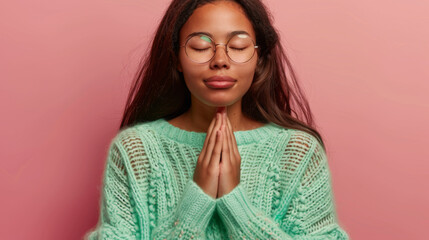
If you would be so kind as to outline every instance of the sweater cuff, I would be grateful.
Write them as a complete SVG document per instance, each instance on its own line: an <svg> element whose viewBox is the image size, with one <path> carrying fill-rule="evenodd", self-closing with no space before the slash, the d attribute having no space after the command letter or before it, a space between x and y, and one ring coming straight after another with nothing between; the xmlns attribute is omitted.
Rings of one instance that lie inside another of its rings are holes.
<svg viewBox="0 0 429 240"><path fill-rule="evenodd" d="M246 192L241 183L239 183L231 192L221 197L216 200L216 206L219 214L227 226L233 228L237 224L242 227L247 224L249 220L253 219L257 215L263 214L261 213L256 213L253 208L249 199Z"/></svg>
<svg viewBox="0 0 429 240"><path fill-rule="evenodd" d="M173 224L177 225L186 226L192 229L199 229L204 231L208 225L209 222L214 212L216 205L216 200L207 194L191 179L190 179L185 186L183 193L182 198L178 206L176 222Z"/></svg>

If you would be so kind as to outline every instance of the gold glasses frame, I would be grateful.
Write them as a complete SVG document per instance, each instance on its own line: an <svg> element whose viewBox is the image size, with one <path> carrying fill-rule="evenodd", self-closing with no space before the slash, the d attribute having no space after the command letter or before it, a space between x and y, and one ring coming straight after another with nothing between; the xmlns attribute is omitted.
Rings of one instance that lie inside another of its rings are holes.
<svg viewBox="0 0 429 240"><path fill-rule="evenodd" d="M237 32L239 33L232 34L229 38L227 42L228 43L215 43L215 42L212 37L207 34L203 33L194 33L187 37L187 38L184 45L180 46L181 48L185 46L185 53L190 60L197 63L203 64L211 61L214 57L216 53L218 44L219 45L221 45L225 46L225 50L226 54L230 60L236 63L242 64L247 62L251 60L255 54L256 51L259 47L251 37L247 33ZM212 44L214 45L213 56L208 60L203 62L199 62L194 60L190 57L189 56L187 52L186 47L190 39L195 36L200 36L198 35L202 35L210 39ZM243 34L248 36L252 42L254 46L253 48L254 50L252 55L247 61L243 62L239 62L235 61L229 56L228 51L228 46L229 42L236 36L241 34Z"/></svg>

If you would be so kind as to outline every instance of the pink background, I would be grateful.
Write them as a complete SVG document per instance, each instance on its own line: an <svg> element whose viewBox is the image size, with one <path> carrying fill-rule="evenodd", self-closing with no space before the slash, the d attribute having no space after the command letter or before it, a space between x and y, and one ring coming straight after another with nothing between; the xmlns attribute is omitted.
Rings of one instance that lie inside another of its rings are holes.
<svg viewBox="0 0 429 240"><path fill-rule="evenodd" d="M109 142L116 134L133 73L169 1L126 0L116 1L28 1L0 1L0 107L1 111L0 170L0 239L79 239L97 223L102 172ZM429 194L427 185L429 168L428 140L429 132L429 3L422 1L372 1L368 0L352 1L300 1L266 0L275 18L275 24L289 55L292 59L315 115L321 132L326 139L338 214L340 223L353 239L421 239L428 237L429 215Z"/></svg>

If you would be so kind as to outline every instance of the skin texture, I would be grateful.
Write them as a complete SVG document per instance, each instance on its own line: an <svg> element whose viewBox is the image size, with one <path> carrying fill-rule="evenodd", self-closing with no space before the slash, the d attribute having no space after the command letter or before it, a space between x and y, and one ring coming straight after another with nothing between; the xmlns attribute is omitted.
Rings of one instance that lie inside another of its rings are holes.
<svg viewBox="0 0 429 240"><path fill-rule="evenodd" d="M188 111L174 119L170 120L170 124L185 130L199 132L208 132L196 166L193 179L206 193L214 198L219 198L233 190L240 183L240 168L241 160L233 132L254 129L264 124L243 116L241 109L241 99L251 86L257 62L257 52L247 63L234 63L228 57L225 51L225 46L219 45L212 60L203 64L193 62L186 56L185 49L181 48L179 54L179 62L177 69L183 73L186 84L191 93L191 107ZM222 1L215 2L206 4L196 9L182 28L180 32L180 45L184 45L188 35L194 32L207 32L213 35L213 40L217 43L224 43L228 41L227 34L233 31L246 31L255 41L256 37L251 23L247 18L240 5L234 2ZM216 75L232 77L238 81L231 89L210 89L204 84L203 80Z"/></svg>

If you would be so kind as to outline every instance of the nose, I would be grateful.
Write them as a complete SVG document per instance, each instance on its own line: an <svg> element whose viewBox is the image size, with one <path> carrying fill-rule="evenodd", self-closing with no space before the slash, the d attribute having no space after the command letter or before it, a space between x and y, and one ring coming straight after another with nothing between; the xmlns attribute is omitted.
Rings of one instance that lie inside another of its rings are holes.
<svg viewBox="0 0 429 240"><path fill-rule="evenodd" d="M214 54L213 58L210 63L210 67L213 69L219 69L224 68L229 69L230 67L230 60L226 52L226 46L223 44L216 44L215 49L216 49ZM221 48L217 48L218 46L222 46Z"/></svg>

